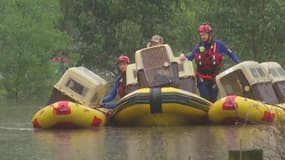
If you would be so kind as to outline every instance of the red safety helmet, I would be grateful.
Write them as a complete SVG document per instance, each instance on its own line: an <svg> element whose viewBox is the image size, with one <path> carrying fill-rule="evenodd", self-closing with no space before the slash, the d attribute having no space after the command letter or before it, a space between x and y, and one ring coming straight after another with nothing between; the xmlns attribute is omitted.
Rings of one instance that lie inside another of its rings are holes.
<svg viewBox="0 0 285 160"><path fill-rule="evenodd" d="M204 32L205 33L211 33L213 31L211 26L207 23L203 23L201 24L200 24L198 28L198 32L200 33Z"/></svg>
<svg viewBox="0 0 285 160"><path fill-rule="evenodd" d="M117 64L121 63L119 62L124 62L129 64L130 62L130 60L128 56L122 55L120 56L119 56L117 60Z"/></svg>

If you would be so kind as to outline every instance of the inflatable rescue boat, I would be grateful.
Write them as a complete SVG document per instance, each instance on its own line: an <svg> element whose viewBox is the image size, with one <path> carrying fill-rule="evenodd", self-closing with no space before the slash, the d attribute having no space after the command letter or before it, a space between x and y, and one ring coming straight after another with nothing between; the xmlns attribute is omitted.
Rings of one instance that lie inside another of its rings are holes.
<svg viewBox="0 0 285 160"><path fill-rule="evenodd" d="M116 125L125 125L148 126L181 125L198 124L202 124L207 122L207 114L210 102L200 97L195 94L179 89L171 87L164 87L160 88L145 88L139 89L129 94L120 100L117 106L114 111L114 114L111 119Z"/></svg>
<svg viewBox="0 0 285 160"><path fill-rule="evenodd" d="M102 111L99 109L95 109L88 107L75 103L68 101L61 101L54 103L47 106L41 109L34 114L32 119L32 123L34 128L46 128L44 129L53 128L82 128L93 127L104 126L106 123L106 114Z"/></svg>
<svg viewBox="0 0 285 160"><path fill-rule="evenodd" d="M127 80L126 88L128 94L122 98L114 109L114 111L111 117L111 122L117 125L153 126L168 125L170 126L175 125L180 125L199 124L207 122L207 114L209 106L211 102L199 96L194 70L191 61L185 60L187 61L181 62L176 56L175 58L169 45L164 44L142 49L135 52L135 63L128 65L126 78Z"/></svg>
<svg viewBox="0 0 285 160"><path fill-rule="evenodd" d="M107 82L99 76L84 67L72 67L67 70L60 79L54 86L52 94L49 99L47 105L38 111L33 115L32 120L33 127L38 128L73 128L92 127L103 126L107 123L107 118L108 110L101 108L96 108L100 104L103 97L105 95Z"/></svg>
<svg viewBox="0 0 285 160"><path fill-rule="evenodd" d="M262 102L243 97L237 96L227 96L225 97L220 99L211 105L208 114L210 122L218 124L232 124L241 123L262 124L280 122L285 120L285 111L280 106L276 105L271 105L263 103Z"/></svg>
<svg viewBox="0 0 285 160"><path fill-rule="evenodd" d="M259 64L258 62L252 61L244 61L228 69L216 76L216 81L219 91L220 97L223 97L210 106L209 113L208 111L209 120L214 123L233 124L238 122L257 123L268 123L284 121L285 116L284 111L285 107L284 106L284 89L285 73L281 65L272 62Z"/></svg>

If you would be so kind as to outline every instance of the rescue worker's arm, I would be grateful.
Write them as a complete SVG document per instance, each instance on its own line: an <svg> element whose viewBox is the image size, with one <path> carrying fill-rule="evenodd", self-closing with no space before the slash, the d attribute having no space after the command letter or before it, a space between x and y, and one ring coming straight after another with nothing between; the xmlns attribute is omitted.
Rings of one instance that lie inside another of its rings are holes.
<svg viewBox="0 0 285 160"><path fill-rule="evenodd" d="M225 54L229 56L235 63L240 63L240 61L238 57L231 49L227 48L223 42L218 40L216 42L219 47L220 47L220 51Z"/></svg>
<svg viewBox="0 0 285 160"><path fill-rule="evenodd" d="M103 103L105 103L111 101L115 98L117 94L118 82L118 78L116 78L116 79L113 86L111 91L110 91L108 95L103 98Z"/></svg>
<svg viewBox="0 0 285 160"><path fill-rule="evenodd" d="M183 53L180 57L180 59L186 58L191 61L194 59L194 55L198 50L198 45L199 47L198 43L193 49L192 51L184 55Z"/></svg>

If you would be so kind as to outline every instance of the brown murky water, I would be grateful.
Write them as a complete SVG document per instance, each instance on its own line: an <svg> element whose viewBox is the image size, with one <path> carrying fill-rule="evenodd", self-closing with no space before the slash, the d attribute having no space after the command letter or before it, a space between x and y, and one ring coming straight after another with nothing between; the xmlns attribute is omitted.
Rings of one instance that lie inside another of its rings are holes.
<svg viewBox="0 0 285 160"><path fill-rule="evenodd" d="M249 149L263 149L265 159L271 156L268 134L268 130L272 127L268 125L251 125L229 126L192 126L170 127L105 127L85 129L69 130L33 130L31 123L31 117L38 107L34 106L0 106L0 160L84 160L165 160L228 160L228 150Z"/></svg>

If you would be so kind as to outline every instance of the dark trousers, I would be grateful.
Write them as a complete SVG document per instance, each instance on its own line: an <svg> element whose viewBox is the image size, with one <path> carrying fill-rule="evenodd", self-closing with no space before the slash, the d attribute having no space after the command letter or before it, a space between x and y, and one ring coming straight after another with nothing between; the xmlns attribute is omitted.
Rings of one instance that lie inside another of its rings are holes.
<svg viewBox="0 0 285 160"><path fill-rule="evenodd" d="M218 92L218 88L217 87L214 79L210 80L207 80L197 77L197 83L200 94L200 96L212 102L215 102L217 99Z"/></svg>

